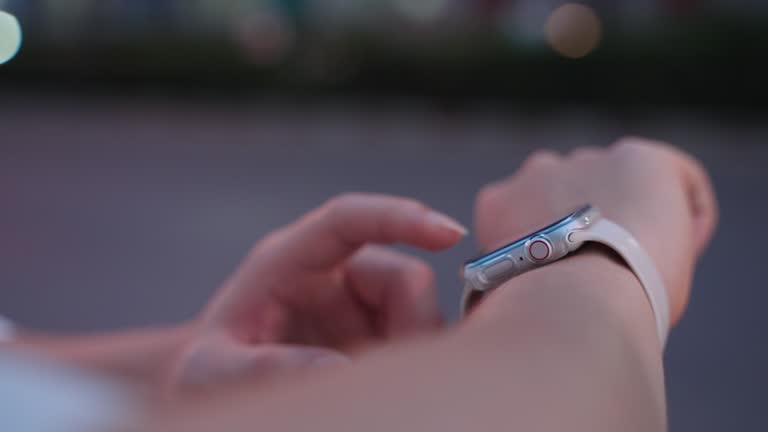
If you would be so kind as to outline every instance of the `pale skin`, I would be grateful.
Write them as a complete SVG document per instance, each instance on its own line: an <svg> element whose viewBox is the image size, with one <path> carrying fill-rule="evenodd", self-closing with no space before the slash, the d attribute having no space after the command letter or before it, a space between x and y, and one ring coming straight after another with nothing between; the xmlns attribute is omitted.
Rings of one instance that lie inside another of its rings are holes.
<svg viewBox="0 0 768 432"><path fill-rule="evenodd" d="M484 301L464 324L438 333L431 290L411 288L403 301L356 303L346 295L370 284L355 284L349 270L365 244L405 241L430 249L450 246L462 236L457 228L449 241L447 223L437 230L409 200L405 210L392 200L371 214L364 213L371 200L396 198L349 195L342 210L321 209L267 240L267 256L258 246L194 326L192 341L222 341L232 349L206 348L206 343L187 343L178 368L181 377L196 353L204 358L227 357L221 354L263 349L304 350L306 343L321 347L330 359L343 353L354 356L352 362L279 379L279 385L264 386L262 381L222 387L200 400L177 400L171 409L152 413L140 428L147 431L268 430L414 430L437 431L492 430L665 430L666 418L661 350L649 305L637 280L624 264L601 248L590 247L567 259L515 278ZM486 250L530 232L588 201L599 206L605 215L630 230L651 255L665 280L675 321L684 313L696 260L709 241L718 218L710 182L695 160L664 145L631 138L608 149L581 149L567 156L543 152L532 156L515 175L483 189L476 203L476 229L481 248ZM261 257L272 267L286 261L284 277L259 278ZM415 274L427 274L422 270L402 273L390 286L424 287L427 283L412 283ZM362 229L350 237L349 229L362 215L386 221ZM299 250L308 235L319 235L326 250ZM327 329L308 310L343 318ZM425 232L442 233L443 243L421 243ZM413 312L382 312L384 304L404 304ZM382 340L395 341L357 355L361 348ZM377 320L364 319L370 306L376 311ZM306 303L306 295L320 295ZM346 223L333 225L340 216ZM328 298L326 292L341 293Z"/></svg>
<svg viewBox="0 0 768 432"><path fill-rule="evenodd" d="M40 353L74 365L130 379L152 390L171 388L189 390L246 378L269 377L282 373L347 361L347 355L375 342L390 341L438 329L442 322L435 295L432 270L422 260L375 244L402 243L433 251L453 246L467 231L454 220L414 200L380 195L347 194L333 199L289 225L274 232L256 244L239 268L223 285L198 318L178 326L89 336L61 337L24 332L8 347L28 352Z"/></svg>
<svg viewBox="0 0 768 432"><path fill-rule="evenodd" d="M290 430L415 430L440 431L493 430L661 431L667 429L661 346L655 331L652 312L640 284L624 264L600 247L588 247L576 255L511 280L482 303L467 322L451 330L402 345L387 345L331 372L313 374L266 390L252 385L197 402L182 403L178 410L160 414L146 430L250 430L254 428ZM516 175L483 189L476 204L476 226L481 248L488 249L523 235L588 201L600 207L607 216L629 229L647 249L665 279L675 322L685 309L696 260L709 241L717 220L717 208L709 181L697 162L668 146L631 138L608 149L582 149L566 156L545 152L533 155Z"/></svg>
<svg viewBox="0 0 768 432"><path fill-rule="evenodd" d="M564 260L545 272L534 271L510 283L466 326L400 346L390 346L364 355L350 365L265 387L257 384L221 392L201 400L182 403L175 410L158 412L142 430L157 431L261 430L322 431L356 430L379 431L406 430L441 431L506 430L664 431L666 421L660 347L642 291L632 275L623 266L595 252ZM565 277L571 282L567 290L562 288Z"/></svg>

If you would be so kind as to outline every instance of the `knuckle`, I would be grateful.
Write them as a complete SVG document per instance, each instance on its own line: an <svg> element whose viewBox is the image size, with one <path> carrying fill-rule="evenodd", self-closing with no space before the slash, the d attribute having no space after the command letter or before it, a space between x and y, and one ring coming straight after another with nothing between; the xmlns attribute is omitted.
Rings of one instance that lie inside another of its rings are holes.
<svg viewBox="0 0 768 432"><path fill-rule="evenodd" d="M616 141L612 148L619 152L649 152L658 151L668 146L662 142L635 136L625 136Z"/></svg>
<svg viewBox="0 0 768 432"><path fill-rule="evenodd" d="M634 136L623 136L614 143L613 148L618 149L629 149L636 148L643 145L644 141L642 138Z"/></svg>
<svg viewBox="0 0 768 432"><path fill-rule="evenodd" d="M292 229L293 225L286 225L278 228L266 234L261 241L258 242L257 247L263 247L270 248L275 246L283 242L288 232Z"/></svg>
<svg viewBox="0 0 768 432"><path fill-rule="evenodd" d="M557 154L553 151L544 149L539 149L530 154L527 161L532 161L536 162L556 160L558 158Z"/></svg>
<svg viewBox="0 0 768 432"><path fill-rule="evenodd" d="M280 227L267 233L258 240L251 248L248 254L248 259L253 262L263 263L270 254L270 252L278 248L284 244L287 233L291 228L291 225Z"/></svg>
<svg viewBox="0 0 768 432"><path fill-rule="evenodd" d="M493 204L497 200L500 193L501 186L496 183L492 183L484 186L478 191L477 196L476 202L478 207L485 207Z"/></svg>
<svg viewBox="0 0 768 432"><path fill-rule="evenodd" d="M344 219L348 217L349 210L353 208L356 203L365 196L365 194L354 192L346 192L329 198L322 206L315 211L311 213L307 216L311 218L313 217L321 219L327 218L333 221L343 223Z"/></svg>
<svg viewBox="0 0 768 432"><path fill-rule="evenodd" d="M418 259L415 259L402 267L399 276L400 281L399 284L403 290L407 292L409 297L419 299L434 295L436 291L435 282L435 275L430 266Z"/></svg>
<svg viewBox="0 0 768 432"><path fill-rule="evenodd" d="M524 171L540 169L554 165L561 159L555 152L548 150L537 150L528 156L521 166L521 171Z"/></svg>
<svg viewBox="0 0 768 432"><path fill-rule="evenodd" d="M420 285L431 285L434 281L434 273L429 265L425 262L420 259L414 258L407 263L407 269L408 273L418 280Z"/></svg>
<svg viewBox="0 0 768 432"><path fill-rule="evenodd" d="M356 201L360 198L362 194L354 192L346 192L334 196L328 199L322 207L328 211L333 213L348 206L352 203Z"/></svg>

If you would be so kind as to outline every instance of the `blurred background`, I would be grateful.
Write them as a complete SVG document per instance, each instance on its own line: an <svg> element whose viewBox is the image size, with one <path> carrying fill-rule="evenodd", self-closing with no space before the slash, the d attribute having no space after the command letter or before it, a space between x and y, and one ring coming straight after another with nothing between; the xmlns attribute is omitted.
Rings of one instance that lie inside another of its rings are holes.
<svg viewBox="0 0 768 432"><path fill-rule="evenodd" d="M761 267L768 236L760 224L768 218L768 152L767 67L768 2L753 0L597 0L578 3L547 0L0 0L0 139L0 311L25 326L49 330L85 331L178 321L192 317L257 238L337 193L350 190L386 192L419 198L470 225L474 193L486 182L511 174L529 152L539 147L567 151L579 145L605 145L629 133L673 142L699 157L712 174L722 206L722 225L699 270L688 315L673 333L666 354L671 427L677 431L764 430L768 355L763 334L768 318L761 308L768 299ZM476 252L470 239L449 252L424 256L436 267L443 309L455 319L460 285L455 276L459 263Z"/></svg>

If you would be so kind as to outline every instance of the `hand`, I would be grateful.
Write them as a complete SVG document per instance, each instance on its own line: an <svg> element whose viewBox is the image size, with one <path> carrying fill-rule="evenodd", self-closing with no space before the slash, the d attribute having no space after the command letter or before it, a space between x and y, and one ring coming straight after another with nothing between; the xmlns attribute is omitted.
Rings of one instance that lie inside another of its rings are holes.
<svg viewBox="0 0 768 432"><path fill-rule="evenodd" d="M650 254L663 276L669 296L673 324L681 317L688 300L692 276L696 261L709 242L717 222L717 205L710 182L704 170L695 160L670 146L638 138L625 138L608 149L578 148L566 157L546 150L531 155L515 175L482 188L476 201L475 220L480 247L488 250L536 230L586 203L598 206L604 215L627 228Z"/></svg>
<svg viewBox="0 0 768 432"><path fill-rule="evenodd" d="M348 351L370 342L401 337L438 328L441 323L430 267L421 260L371 243L402 243L433 251L451 247L467 233L457 222L412 200L380 195L348 194L333 199L290 225L274 232L258 243L236 272L224 285L204 312L199 324L201 335L186 351L176 376L188 381L205 381L212 372L219 371L227 375L244 369L255 375L269 370L335 362L344 357L335 350Z"/></svg>
<svg viewBox="0 0 768 432"><path fill-rule="evenodd" d="M296 375L299 372L346 364L350 360L343 354L334 350L320 347L276 344L252 345L246 344L221 331L205 331L198 334L185 345L174 365L166 385L171 397L181 393L198 393L213 392L232 385Z"/></svg>

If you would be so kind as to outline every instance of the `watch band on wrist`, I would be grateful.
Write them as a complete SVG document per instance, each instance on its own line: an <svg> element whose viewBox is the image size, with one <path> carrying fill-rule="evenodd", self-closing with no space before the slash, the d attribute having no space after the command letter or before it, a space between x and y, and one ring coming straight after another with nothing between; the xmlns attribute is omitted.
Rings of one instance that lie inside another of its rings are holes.
<svg viewBox="0 0 768 432"><path fill-rule="evenodd" d="M651 258L632 235L624 228L606 219L601 219L588 230L576 231L571 234L571 239L577 243L588 242L596 242L607 246L619 254L641 283L654 314L657 331L662 347L666 344L669 328L670 315L667 294L664 283Z"/></svg>
<svg viewBox="0 0 768 432"><path fill-rule="evenodd" d="M461 313L463 317L484 294L516 276L532 269L552 263L579 249L585 243L592 242L605 245L619 255L641 283L654 315L657 333L663 349L666 342L670 322L668 298L664 283L650 256L627 230L615 223L603 218L595 207L586 206L563 219L547 227L497 250L466 263L464 272L465 284L461 301Z"/></svg>

